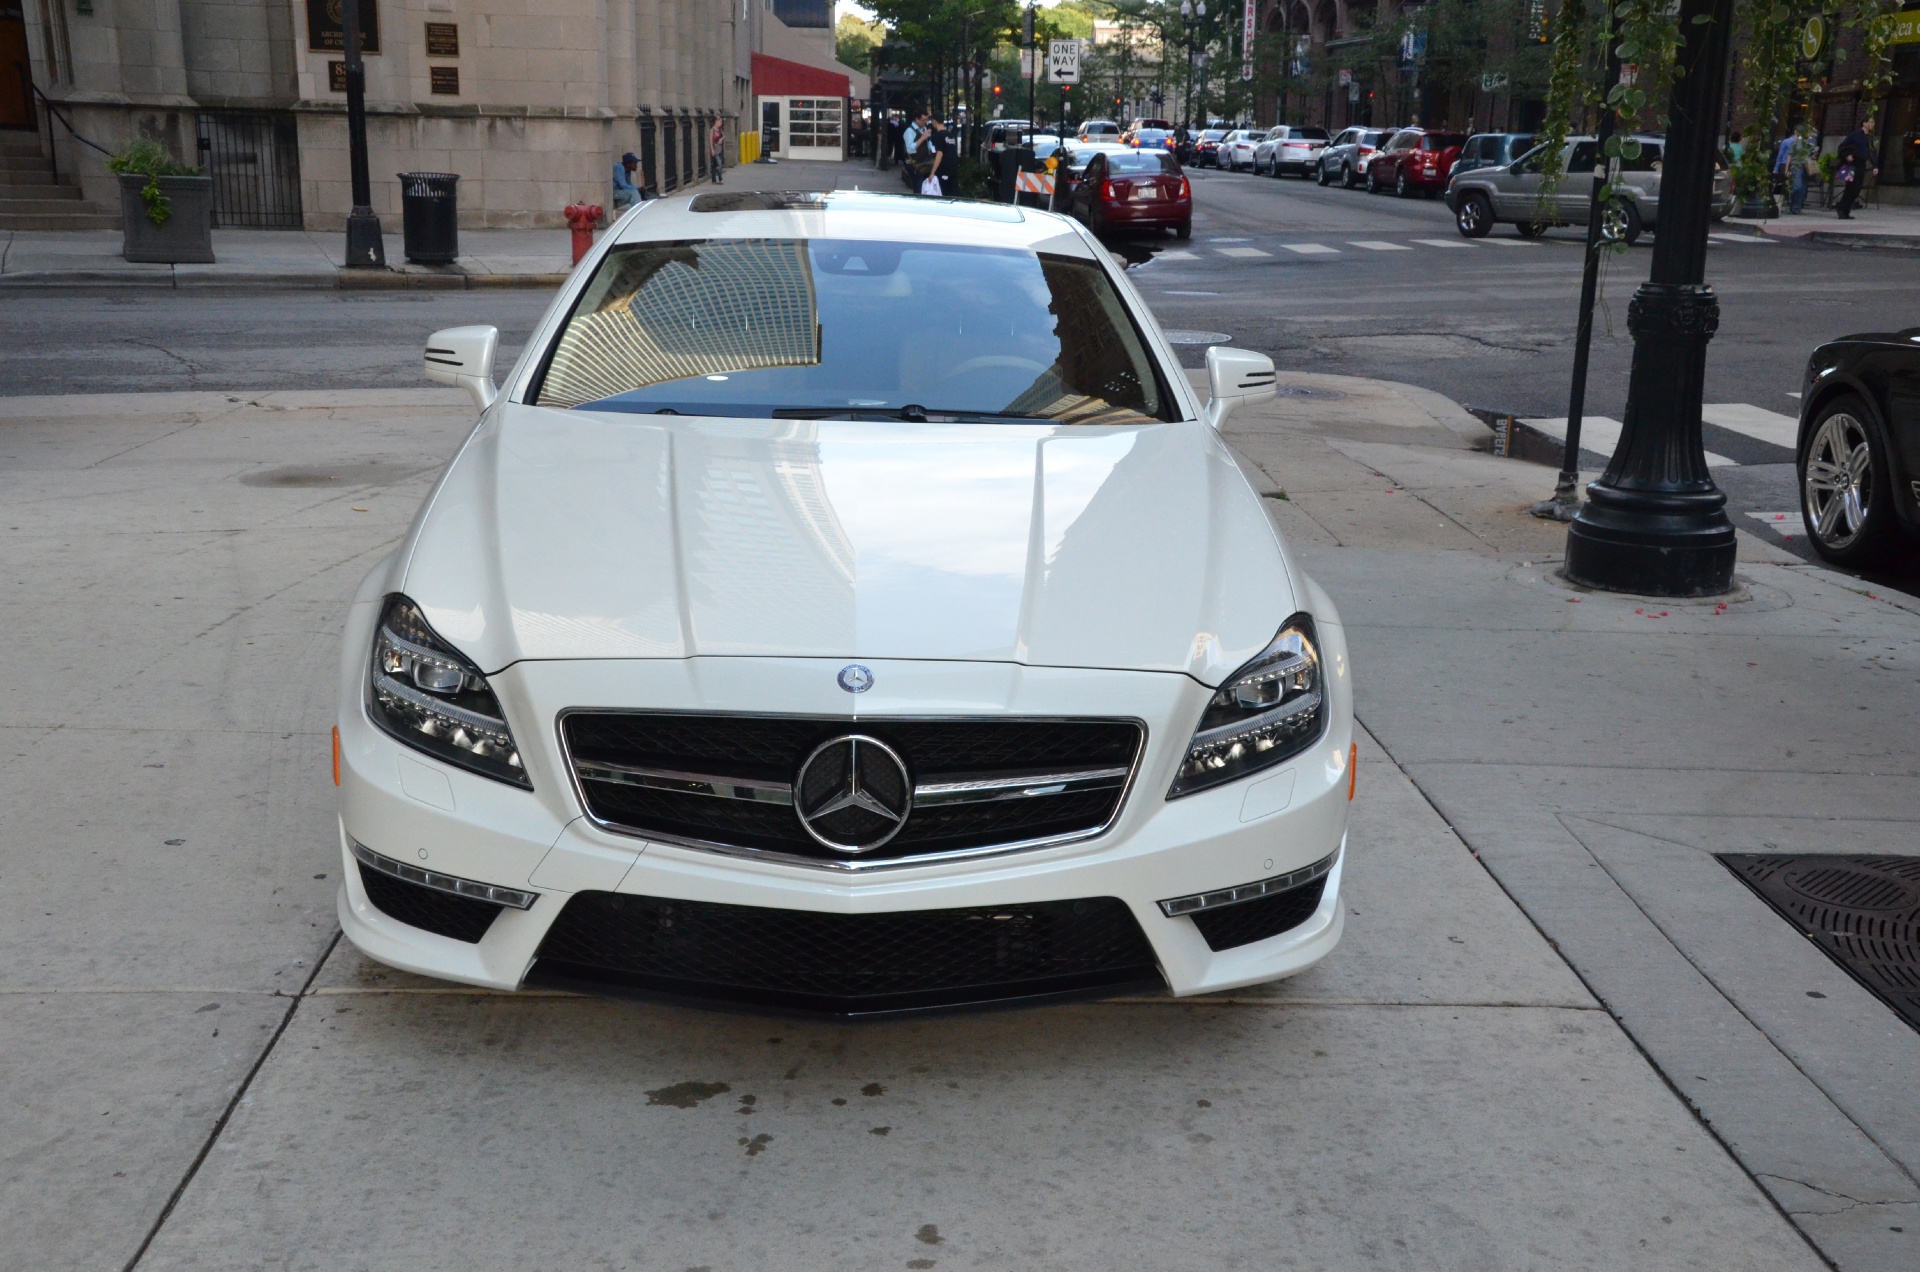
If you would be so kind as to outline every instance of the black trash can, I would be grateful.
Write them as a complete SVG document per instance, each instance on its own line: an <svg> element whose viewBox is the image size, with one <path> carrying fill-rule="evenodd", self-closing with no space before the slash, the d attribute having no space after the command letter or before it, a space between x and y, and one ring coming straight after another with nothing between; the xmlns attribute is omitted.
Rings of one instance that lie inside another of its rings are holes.
<svg viewBox="0 0 1920 1272"><path fill-rule="evenodd" d="M458 255L456 186L460 177L455 174L413 172L397 174L402 186L404 253L409 263L439 265L452 264Z"/></svg>

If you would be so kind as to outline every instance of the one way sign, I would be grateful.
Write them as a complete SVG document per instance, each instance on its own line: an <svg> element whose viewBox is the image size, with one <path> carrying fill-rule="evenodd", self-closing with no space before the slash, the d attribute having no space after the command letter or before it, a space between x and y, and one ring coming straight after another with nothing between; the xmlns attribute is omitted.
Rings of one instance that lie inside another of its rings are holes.
<svg viewBox="0 0 1920 1272"><path fill-rule="evenodd" d="M1080 65L1081 41L1074 39L1057 39L1050 41L1047 62L1047 78L1050 83L1075 84L1080 83Z"/></svg>

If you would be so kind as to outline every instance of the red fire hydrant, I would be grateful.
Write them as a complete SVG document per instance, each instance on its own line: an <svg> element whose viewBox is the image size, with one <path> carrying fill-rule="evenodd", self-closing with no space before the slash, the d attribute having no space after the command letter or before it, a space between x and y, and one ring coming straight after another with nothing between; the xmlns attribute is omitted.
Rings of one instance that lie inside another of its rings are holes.
<svg viewBox="0 0 1920 1272"><path fill-rule="evenodd" d="M578 264L592 247L594 230L603 217L603 209L598 205L575 203L563 208L563 215L572 230L572 262Z"/></svg>

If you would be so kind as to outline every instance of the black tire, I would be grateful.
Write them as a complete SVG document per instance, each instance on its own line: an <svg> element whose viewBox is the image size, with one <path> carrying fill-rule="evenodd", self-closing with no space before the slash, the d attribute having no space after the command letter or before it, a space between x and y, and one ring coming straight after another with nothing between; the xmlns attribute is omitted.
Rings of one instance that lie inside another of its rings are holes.
<svg viewBox="0 0 1920 1272"><path fill-rule="evenodd" d="M1413 190L1407 179L1404 168L1400 168L1396 175L1394 191L1397 196L1404 199L1412 196Z"/></svg>
<svg viewBox="0 0 1920 1272"><path fill-rule="evenodd" d="M1492 206L1487 196L1479 191L1468 191L1460 196L1459 207L1456 213L1456 225L1462 236L1471 239L1481 238L1489 234L1495 222Z"/></svg>
<svg viewBox="0 0 1920 1272"><path fill-rule="evenodd" d="M1182 240L1190 240L1192 235L1192 224L1188 222L1179 225L1175 227L1175 234L1177 239Z"/></svg>
<svg viewBox="0 0 1920 1272"><path fill-rule="evenodd" d="M1350 165L1342 162L1340 182L1342 188L1351 190L1357 187L1358 181Z"/></svg>
<svg viewBox="0 0 1920 1272"><path fill-rule="evenodd" d="M1823 404L1797 456L1796 468L1804 523L1812 546L1826 560L1845 566L1862 566L1885 558L1898 535L1887 449L1865 403L1856 396L1843 395Z"/></svg>
<svg viewBox="0 0 1920 1272"><path fill-rule="evenodd" d="M1378 183L1373 168L1369 166L1366 173L1365 186L1366 192L1370 194L1379 194L1381 188Z"/></svg>
<svg viewBox="0 0 1920 1272"><path fill-rule="evenodd" d="M1522 238L1531 239L1539 237L1548 228L1543 223L1531 221L1520 221L1515 223L1516 230Z"/></svg>
<svg viewBox="0 0 1920 1272"><path fill-rule="evenodd" d="M1317 185L1324 188L1330 185L1331 181L1324 164L1317 164L1314 176Z"/></svg>
<svg viewBox="0 0 1920 1272"><path fill-rule="evenodd" d="M1645 228L1643 220L1635 204L1629 201L1623 205L1619 239L1629 246L1636 244L1643 235Z"/></svg>

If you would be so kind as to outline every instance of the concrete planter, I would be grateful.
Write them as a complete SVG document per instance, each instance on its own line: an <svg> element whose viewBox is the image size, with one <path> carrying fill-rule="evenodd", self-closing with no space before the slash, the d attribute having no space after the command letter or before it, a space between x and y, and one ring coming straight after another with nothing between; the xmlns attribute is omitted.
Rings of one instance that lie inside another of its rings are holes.
<svg viewBox="0 0 1920 1272"><path fill-rule="evenodd" d="M149 178L125 173L119 176L124 236L123 256L127 261L157 263L213 263L215 259L211 242L212 197L210 176L165 176L157 178L160 190L170 202L170 215L164 225L156 225L148 216L141 192Z"/></svg>

